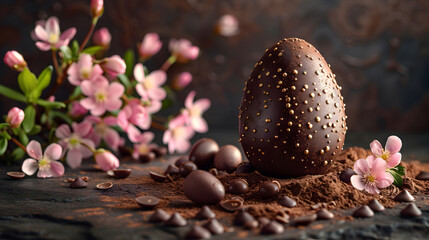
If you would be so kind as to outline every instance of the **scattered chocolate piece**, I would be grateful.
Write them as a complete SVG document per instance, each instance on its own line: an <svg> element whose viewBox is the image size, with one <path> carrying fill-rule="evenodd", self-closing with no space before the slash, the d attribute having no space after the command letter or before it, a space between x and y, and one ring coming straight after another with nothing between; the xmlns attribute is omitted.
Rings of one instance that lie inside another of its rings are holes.
<svg viewBox="0 0 429 240"><path fill-rule="evenodd" d="M227 200L220 202L220 206L227 211L233 212L238 210L242 209L243 205L243 201L242 201L235 199L231 199Z"/></svg>
<svg viewBox="0 0 429 240"><path fill-rule="evenodd" d="M77 177L74 181L70 183L70 188L86 188L88 185L88 183L84 181L81 177Z"/></svg>
<svg viewBox="0 0 429 240"><path fill-rule="evenodd" d="M284 229L283 225L275 221L270 221L270 222L262 226L261 230L261 234L278 234L283 233Z"/></svg>
<svg viewBox="0 0 429 240"><path fill-rule="evenodd" d="M259 224L259 223L255 218L254 220L245 222L243 225L243 228L248 229L254 229L258 228Z"/></svg>
<svg viewBox="0 0 429 240"><path fill-rule="evenodd" d="M243 225L247 222L250 221L254 221L255 219L251 214L245 211L239 211L235 216L234 221L234 225L242 226Z"/></svg>
<svg viewBox="0 0 429 240"><path fill-rule="evenodd" d="M192 171L197 170L197 167L195 163L191 161L186 161L181 164L179 168L179 174L184 178L188 176Z"/></svg>
<svg viewBox="0 0 429 240"><path fill-rule="evenodd" d="M169 174L171 176L175 175L179 175L179 168L175 166L170 164L169 166L168 164L168 166L164 173L165 175Z"/></svg>
<svg viewBox="0 0 429 240"><path fill-rule="evenodd" d="M310 206L313 210L316 210L323 207L322 203L316 203L318 204L314 204Z"/></svg>
<svg viewBox="0 0 429 240"><path fill-rule="evenodd" d="M230 199L232 200L237 200L242 202L243 203L244 203L244 199L242 197L238 196L235 196Z"/></svg>
<svg viewBox="0 0 429 240"><path fill-rule="evenodd" d="M64 182L69 183L70 183L74 181L74 178L66 178L68 179L64 180Z"/></svg>
<svg viewBox="0 0 429 240"><path fill-rule="evenodd" d="M82 178L81 176L82 180L84 180L86 182L87 182L91 179L87 176L83 176Z"/></svg>
<svg viewBox="0 0 429 240"><path fill-rule="evenodd" d="M153 152L147 152L149 153L140 154L139 157L140 162L145 163L147 163L152 161L156 159L156 154Z"/></svg>
<svg viewBox="0 0 429 240"><path fill-rule="evenodd" d="M423 171L421 171L415 178L419 180L429 180L429 172Z"/></svg>
<svg viewBox="0 0 429 240"><path fill-rule="evenodd" d="M346 183L350 184L350 180L351 176L358 174L352 169L349 168L344 170L340 173L340 180Z"/></svg>
<svg viewBox="0 0 429 240"><path fill-rule="evenodd" d="M108 170L106 173L108 177L115 177L113 170Z"/></svg>
<svg viewBox="0 0 429 240"><path fill-rule="evenodd" d="M237 166L242 162L242 156L240 150L236 147L232 145L226 145L221 147L214 157L214 166L219 170L223 170L228 172L232 172L236 170Z"/></svg>
<svg viewBox="0 0 429 240"><path fill-rule="evenodd" d="M109 182L104 182L106 183L100 183L96 185L96 188L100 190L107 190L113 187L113 183Z"/></svg>
<svg viewBox="0 0 429 240"><path fill-rule="evenodd" d="M195 225L186 233L185 238L188 239L207 239L211 238L211 234L210 231L205 228L201 226Z"/></svg>
<svg viewBox="0 0 429 240"><path fill-rule="evenodd" d="M178 226L183 226L187 225L187 220L182 216L178 213L174 213L165 223L166 225L171 226L180 227Z"/></svg>
<svg viewBox="0 0 429 240"><path fill-rule="evenodd" d="M249 192L249 187L247 181L243 179L237 179L233 181L228 185L227 190L229 193L237 195L244 194L248 192Z"/></svg>
<svg viewBox="0 0 429 240"><path fill-rule="evenodd" d="M334 214L330 211L324 208L323 208L319 210L318 210L316 214L317 214L317 219L320 220L329 220L334 218Z"/></svg>
<svg viewBox="0 0 429 240"><path fill-rule="evenodd" d="M254 167L249 163L251 162L243 162L241 163L237 166L236 171L237 174L244 173L251 173L255 171Z"/></svg>
<svg viewBox="0 0 429 240"><path fill-rule="evenodd" d="M278 181L273 181L271 182L265 182L261 184L259 189L259 193L262 198L269 198L273 197L279 193L280 191L280 183L276 182Z"/></svg>
<svg viewBox="0 0 429 240"><path fill-rule="evenodd" d="M141 206L145 208L152 208L159 204L160 200L158 198L151 196L142 196L135 199L137 203Z"/></svg>
<svg viewBox="0 0 429 240"><path fill-rule="evenodd" d="M262 227L270 222L270 221L271 220L266 217L259 217L258 220L259 226Z"/></svg>
<svg viewBox="0 0 429 240"><path fill-rule="evenodd" d="M155 154L156 157L161 157L166 155L167 153L167 149L168 148L164 147L160 146L162 147L156 147L150 150Z"/></svg>
<svg viewBox="0 0 429 240"><path fill-rule="evenodd" d="M385 207L376 199L372 199L368 204L368 205L371 209L372 211L376 212L380 212L385 211Z"/></svg>
<svg viewBox="0 0 429 240"><path fill-rule="evenodd" d="M218 176L227 175L229 175L229 173L225 171L218 171Z"/></svg>
<svg viewBox="0 0 429 240"><path fill-rule="evenodd" d="M208 222L203 225L203 227L210 231L211 233L215 235L222 234L224 232L224 228L220 222L216 219L210 219Z"/></svg>
<svg viewBox="0 0 429 240"><path fill-rule="evenodd" d="M411 202L415 200L415 198L405 189L403 190L395 196L393 200L399 202Z"/></svg>
<svg viewBox="0 0 429 240"><path fill-rule="evenodd" d="M192 147L189 154L189 160L193 162L197 165L199 169L207 169L212 168L215 155L219 150L219 146L215 140L207 138L203 138L199 140L192 146Z"/></svg>
<svg viewBox="0 0 429 240"><path fill-rule="evenodd" d="M358 208L353 212L353 216L355 217L364 218L370 218L374 216L374 212L366 205L364 205Z"/></svg>
<svg viewBox="0 0 429 240"><path fill-rule="evenodd" d="M400 215L403 217L414 217L421 216L422 214L421 210L417 207L415 203L411 203L406 206L406 207L401 210Z"/></svg>
<svg viewBox="0 0 429 240"><path fill-rule="evenodd" d="M113 169L114 176L119 179L123 179L128 177L130 175L132 170L130 169L115 169L114 171Z"/></svg>
<svg viewBox="0 0 429 240"><path fill-rule="evenodd" d="M182 163L186 161L190 161L189 160L187 156L183 156L179 158L175 161L174 165L179 168Z"/></svg>
<svg viewBox="0 0 429 240"><path fill-rule="evenodd" d="M25 173L21 172L7 172L7 174L10 178L15 179L21 179L25 177Z"/></svg>
<svg viewBox="0 0 429 240"><path fill-rule="evenodd" d="M152 222L164 222L168 220L171 216L170 214L169 214L165 211L161 209L156 209L154 213L149 217L149 221Z"/></svg>
<svg viewBox="0 0 429 240"><path fill-rule="evenodd" d="M316 220L317 218L317 214L312 214L310 215L302 216L294 218L293 220L293 224L296 226L306 226L310 224Z"/></svg>
<svg viewBox="0 0 429 240"><path fill-rule="evenodd" d="M207 206L203 206L200 211L196 214L195 218L198 219L211 219L216 217L216 214Z"/></svg>
<svg viewBox="0 0 429 240"><path fill-rule="evenodd" d="M150 171L149 174L152 179L156 182L163 182L168 178L166 177L168 176L164 175L154 172Z"/></svg>
<svg viewBox="0 0 429 240"><path fill-rule="evenodd" d="M296 201L291 198L287 196L283 196L279 199L278 203L283 206L286 207L291 208L296 206Z"/></svg>
<svg viewBox="0 0 429 240"><path fill-rule="evenodd" d="M289 216L285 210L285 209L278 211L275 218L276 221L286 224L289 223L290 216Z"/></svg>
<svg viewBox="0 0 429 240"><path fill-rule="evenodd" d="M217 169L216 168L212 168L209 170L209 174L210 173L214 176L218 176L218 174L219 174Z"/></svg>
<svg viewBox="0 0 429 240"><path fill-rule="evenodd" d="M215 177L206 171L200 170L194 170L186 177L183 183L183 189L185 196L189 198L192 201L197 204L217 204L223 199L225 195L225 191L224 187L220 181ZM180 166L183 167L185 163Z"/></svg>

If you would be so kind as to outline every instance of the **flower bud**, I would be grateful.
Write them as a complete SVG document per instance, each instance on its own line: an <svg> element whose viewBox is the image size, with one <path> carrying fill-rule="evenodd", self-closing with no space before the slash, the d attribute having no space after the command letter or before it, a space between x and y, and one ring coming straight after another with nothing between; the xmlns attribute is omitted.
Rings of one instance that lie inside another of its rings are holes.
<svg viewBox="0 0 429 240"><path fill-rule="evenodd" d="M108 151L104 149L97 149L94 154L95 160L102 170L105 171L111 170L115 169L119 167L119 162L118 158L109 151Z"/></svg>
<svg viewBox="0 0 429 240"><path fill-rule="evenodd" d="M181 63L185 63L189 61L189 60L193 60L197 58L199 54L200 49L196 46L193 46L191 42L189 40L185 39L171 39L169 44L169 48L172 53L176 58L177 61Z"/></svg>
<svg viewBox="0 0 429 240"><path fill-rule="evenodd" d="M90 8L91 14L94 18L98 18L99 17L103 14L104 8L104 0L92 0L91 3Z"/></svg>
<svg viewBox="0 0 429 240"><path fill-rule="evenodd" d="M72 103L70 110L70 112L69 112L72 117L78 117L86 114L87 112L88 114L88 110L83 107L80 103L79 101L76 101Z"/></svg>
<svg viewBox="0 0 429 240"><path fill-rule="evenodd" d="M102 28L94 32L93 39L94 44L106 48L110 45L111 39L111 35L108 29L106 28Z"/></svg>
<svg viewBox="0 0 429 240"><path fill-rule="evenodd" d="M116 55L113 56L108 58L103 59L100 64L100 65L105 72L110 75L114 77L118 76L117 75L125 73L126 67L126 65L124 61L120 56Z"/></svg>
<svg viewBox="0 0 429 240"><path fill-rule="evenodd" d="M21 124L25 116L24 111L16 107L13 107L13 108L9 110L6 120L6 122L10 124L12 128L18 128Z"/></svg>
<svg viewBox="0 0 429 240"><path fill-rule="evenodd" d="M192 81L192 75L188 72L183 72L181 73L173 79L172 86L173 89L176 90L180 90L184 88L189 85Z"/></svg>
<svg viewBox="0 0 429 240"><path fill-rule="evenodd" d="M157 53L158 53L162 46L162 42L159 39L159 38L158 34L154 33L149 33L144 36L144 37L142 41L138 46L138 48L139 54L141 58L146 59L152 56Z"/></svg>
<svg viewBox="0 0 429 240"><path fill-rule="evenodd" d="M216 32L220 35L227 37L229 37L237 35L239 31L239 24L238 20L232 15L226 14L222 16L221 16L218 21L215 28Z"/></svg>
<svg viewBox="0 0 429 240"><path fill-rule="evenodd" d="M4 59L4 61L6 65L15 70L20 72L24 70L27 66L27 64L22 55L16 51L9 51L5 54Z"/></svg>

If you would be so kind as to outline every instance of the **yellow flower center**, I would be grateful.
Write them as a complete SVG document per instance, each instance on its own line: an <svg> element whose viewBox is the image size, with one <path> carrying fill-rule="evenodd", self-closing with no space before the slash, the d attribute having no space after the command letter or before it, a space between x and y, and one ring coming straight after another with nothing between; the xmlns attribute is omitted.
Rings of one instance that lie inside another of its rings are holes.
<svg viewBox="0 0 429 240"><path fill-rule="evenodd" d="M104 93L100 92L98 93L96 93L95 96L96 102L99 103L104 102L106 99L106 97Z"/></svg>
<svg viewBox="0 0 429 240"><path fill-rule="evenodd" d="M378 157L380 157L386 161L388 162L389 161L390 153L389 151L383 149L383 152L381 156Z"/></svg>
<svg viewBox="0 0 429 240"><path fill-rule="evenodd" d="M39 169L43 170L44 169L50 168L50 162L51 162L48 158L44 157L39 161L38 166L39 164Z"/></svg>
<svg viewBox="0 0 429 240"><path fill-rule="evenodd" d="M145 154L150 152L150 149L147 144L141 144L138 146L138 150L139 154Z"/></svg>
<svg viewBox="0 0 429 240"><path fill-rule="evenodd" d="M90 70L87 68L82 68L80 72L82 80L83 79L88 79L90 76Z"/></svg>
<svg viewBox="0 0 429 240"><path fill-rule="evenodd" d="M49 33L48 39L49 43L54 44L56 44L58 42L59 38L58 34L51 33L50 35Z"/></svg>
<svg viewBox="0 0 429 240"><path fill-rule="evenodd" d="M173 131L173 134L174 138L179 138L185 134L185 130L186 131L184 127L177 127L179 128L175 128Z"/></svg>
<svg viewBox="0 0 429 240"><path fill-rule="evenodd" d="M150 78L146 78L143 83L144 88L147 90L149 90L153 88L155 84L154 83Z"/></svg>
<svg viewBox="0 0 429 240"><path fill-rule="evenodd" d="M69 140L69 144L73 147L75 147L80 144L80 140L76 137L75 136L73 137Z"/></svg>
<svg viewBox="0 0 429 240"><path fill-rule="evenodd" d="M375 176L371 175L370 176L369 175L367 179L369 180L367 181L374 182L375 182Z"/></svg>

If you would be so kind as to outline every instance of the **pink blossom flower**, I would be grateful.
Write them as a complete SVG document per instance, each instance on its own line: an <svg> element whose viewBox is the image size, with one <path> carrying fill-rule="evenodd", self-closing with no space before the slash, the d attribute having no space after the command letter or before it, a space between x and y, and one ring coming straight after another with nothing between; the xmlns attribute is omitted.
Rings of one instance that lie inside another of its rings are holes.
<svg viewBox="0 0 429 240"><path fill-rule="evenodd" d="M103 74L103 70L101 68L98 64L93 65L92 59L91 55L87 54L81 54L78 62L74 63L71 64L67 72L68 74L68 79L71 84L75 86L80 86L83 80L92 80L99 76Z"/></svg>
<svg viewBox="0 0 429 240"><path fill-rule="evenodd" d="M149 114L157 113L160 110L162 106L162 104L160 100L149 99L149 97L147 96L145 96L141 98L141 101L143 105L146 109Z"/></svg>
<svg viewBox="0 0 429 240"><path fill-rule="evenodd" d="M208 127L207 123L203 117L202 116L203 113L209 108L211 104L210 100L206 98L200 99L194 102L193 101L196 94L196 92L195 91L191 91L188 95L185 100L185 105L186 109L182 113L187 116L189 121L189 124L196 132L203 133L208 131Z"/></svg>
<svg viewBox="0 0 429 240"><path fill-rule="evenodd" d="M102 139L112 150L116 151L122 142L118 132L110 127L117 125L117 120L114 116L109 116L102 119L98 117L93 116L89 116L84 119L94 125L95 125L93 133L88 137L94 142L95 146L99 146Z"/></svg>
<svg viewBox="0 0 429 240"><path fill-rule="evenodd" d="M67 46L72 38L76 35L76 28L68 28L65 32L61 34L59 24L59 20L55 17L51 17L46 21L45 28L41 25L37 25L35 29L35 34L38 40L41 40L36 42L36 46L42 51L47 51L51 49L57 49L63 46Z"/></svg>
<svg viewBox="0 0 429 240"><path fill-rule="evenodd" d="M228 14L224 14L226 15L221 16L218 21L216 27L217 32L221 35L227 37L229 37L237 35L239 31L239 23L235 16Z"/></svg>
<svg viewBox="0 0 429 240"><path fill-rule="evenodd" d="M190 148L191 144L190 145L190 140L194 134L192 127L188 126L187 123L189 121L186 115L181 114L171 120L168 125L168 129L164 132L163 139L163 144L168 144L168 148L170 153L174 153L176 151L180 153L186 152Z"/></svg>
<svg viewBox="0 0 429 240"><path fill-rule="evenodd" d="M177 77L173 79L172 86L172 88L176 90L180 90L184 88L189 85L192 81L192 75L188 72L181 72Z"/></svg>
<svg viewBox="0 0 429 240"><path fill-rule="evenodd" d="M141 58L145 59L149 58L157 53L158 53L162 46L162 42L159 39L159 37L157 33L147 33L140 44L138 44L138 48L139 54Z"/></svg>
<svg viewBox="0 0 429 240"><path fill-rule="evenodd" d="M135 143L141 141L142 134L136 126L142 129L148 129L151 124L151 119L149 114L145 107L143 107L137 99L128 102L128 104L119 112L118 117L118 124L128 135L130 141Z"/></svg>
<svg viewBox="0 0 429 240"><path fill-rule="evenodd" d="M108 80L102 76L97 76L93 81L86 80L82 82L81 87L83 94L89 97L80 100L80 104L85 108L91 111L91 115L98 116L102 115L107 111L105 110L112 111L118 110L121 107L122 103L121 99L120 99L124 92L124 86L117 82L114 82L109 85Z"/></svg>
<svg viewBox="0 0 429 240"><path fill-rule="evenodd" d="M190 61L188 60L193 60L197 58L199 54L199 49L197 46L193 46L191 42L189 40L185 39L171 39L169 44L169 48L172 53L173 56L175 56L177 61L180 62L184 63Z"/></svg>
<svg viewBox="0 0 429 240"><path fill-rule="evenodd" d="M39 142L33 140L29 142L26 148L28 154L31 158L25 160L22 165L22 171L28 175L32 175L39 169L37 177L41 178L56 177L61 177L64 173L64 166L60 161L56 161L62 156L62 150L61 146L55 143L51 144L45 149L45 153L43 155L41 146Z"/></svg>
<svg viewBox="0 0 429 240"><path fill-rule="evenodd" d="M140 63L135 65L134 71L134 75L135 79L139 82L136 86L136 90L139 95L143 98L147 98L155 100L161 100L165 99L166 95L165 90L160 86L165 83L167 77L165 71L159 70L153 72L147 76L145 76L144 71L143 65Z"/></svg>
<svg viewBox="0 0 429 240"><path fill-rule="evenodd" d="M154 134L151 132L147 132L142 133L140 138L140 142L136 144L134 144L134 150L132 155L134 159L138 159L140 155L148 154L155 146L156 148L156 144L151 143L154 137Z"/></svg>
<svg viewBox="0 0 429 240"><path fill-rule="evenodd" d="M384 149L379 141L375 140L370 144L371 152L372 150L373 155L369 156L373 159L377 158L381 158L387 162L387 168L392 168L396 166L400 163L402 155L399 152L402 146L402 142L400 138L396 136L389 136L386 143L386 148Z"/></svg>
<svg viewBox="0 0 429 240"><path fill-rule="evenodd" d="M83 158L87 158L91 156L92 152L87 146L93 148L95 147L93 141L88 138L93 131L92 126L89 122L81 122L80 124L72 123L73 134L70 129L70 128L67 124L63 124L59 126L56 130L55 135L60 139L59 144L63 147L64 151L63 154L67 153L66 159L68 164L71 168L76 168L80 166Z"/></svg>
<svg viewBox="0 0 429 240"><path fill-rule="evenodd" d="M14 108L10 109L6 118L6 123L9 123L11 128L18 128L21 124L25 116L24 111L16 107L12 107Z"/></svg>
<svg viewBox="0 0 429 240"><path fill-rule="evenodd" d="M98 164L103 171L107 171L115 169L119 167L119 161L117 157L109 151L108 151L104 149L97 149L94 155L96 163Z"/></svg>
<svg viewBox="0 0 429 240"><path fill-rule="evenodd" d="M126 65L124 61L120 56L116 55L114 55L114 56L102 59L100 65L104 71L105 72L114 78L118 75L120 74L124 74L126 69Z"/></svg>
<svg viewBox="0 0 429 240"><path fill-rule="evenodd" d="M380 193L379 188L385 188L391 185L394 181L393 177L390 173L386 172L387 164L382 158L378 158L374 159L368 157L367 159L360 159L355 162L354 167L354 171L358 174L351 177L351 182L354 187L359 190L364 190L372 194L376 194Z"/></svg>
<svg viewBox="0 0 429 240"><path fill-rule="evenodd" d="M19 72L23 71L27 66L27 64L22 55L16 51L12 50L14 51L8 51L5 55L3 61L4 59L5 64L9 66L11 68Z"/></svg>
<svg viewBox="0 0 429 240"><path fill-rule="evenodd" d="M69 113L74 118L82 116L88 113L88 110L83 107L80 103L79 101L76 101L72 102Z"/></svg>
<svg viewBox="0 0 429 240"><path fill-rule="evenodd" d="M90 10L91 14L94 18L98 18L99 17L103 14L104 8L104 0L92 0L90 6Z"/></svg>
<svg viewBox="0 0 429 240"><path fill-rule="evenodd" d="M108 29L104 27L103 27L94 32L93 39L94 44L105 48L109 46L112 38L110 33Z"/></svg>

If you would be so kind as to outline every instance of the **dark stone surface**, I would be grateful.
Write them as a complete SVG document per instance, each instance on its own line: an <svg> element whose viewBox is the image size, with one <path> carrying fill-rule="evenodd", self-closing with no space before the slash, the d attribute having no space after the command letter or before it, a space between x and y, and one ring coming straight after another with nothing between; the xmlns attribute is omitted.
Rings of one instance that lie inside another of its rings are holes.
<svg viewBox="0 0 429 240"><path fill-rule="evenodd" d="M12 180L6 175L7 171L19 169L16 167L8 167L2 166L0 172L0 239L183 239L187 231L194 225L196 219L188 219L189 223L187 227L168 228L158 224L149 223L143 216L146 210L137 205L133 208L123 208L112 206L104 197L121 195L135 198L140 193L147 190L145 185L131 186L127 183L130 179L148 175L148 170L141 166L154 166L173 162L174 158L169 161L155 161L149 164L143 165L139 163L125 163L121 165L134 170L128 179L120 179L108 178L106 174L100 171L91 169L94 166L86 165L80 170L66 169L66 175L60 178L42 179L28 176L21 180ZM315 221L308 226L299 228L287 226L281 235L258 235L257 231L249 231L236 226L234 232L228 232L212 237L212 239L230 239L244 236L248 239L383 239L391 238L400 239L425 239L429 233L429 197L419 197L415 202L422 211L422 216L414 218L402 218L398 212L407 205L403 203L381 213L376 213L374 217L369 219ZM88 187L83 189L70 189L64 180L78 176L90 176ZM112 181L114 185L111 189L104 191L96 190L95 184L107 181ZM347 210L332 211L337 215L351 215L353 209ZM233 227L231 220L219 219L227 227Z"/></svg>

